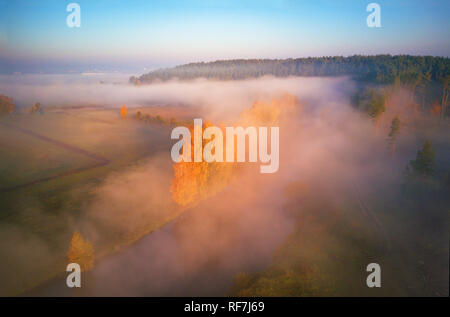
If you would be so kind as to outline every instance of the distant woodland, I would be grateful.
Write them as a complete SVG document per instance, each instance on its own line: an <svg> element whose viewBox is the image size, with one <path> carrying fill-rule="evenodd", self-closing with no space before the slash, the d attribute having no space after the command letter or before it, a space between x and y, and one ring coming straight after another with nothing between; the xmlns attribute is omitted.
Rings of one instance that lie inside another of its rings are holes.
<svg viewBox="0 0 450 317"><path fill-rule="evenodd" d="M176 78L183 80L192 79L201 77L211 79L230 80L254 78L269 75L280 77L295 76L342 76L346 75L353 76L357 79L386 84L393 83L397 80L411 84L422 81L434 81L441 82L448 78L450 73L450 59L443 57L399 55L395 56L387 55L365 56L356 55L348 57L317 57L275 60L271 59L251 59L227 60L211 62L191 63L170 68L156 70L138 77L131 77L129 82L147 84L156 81L164 81Z"/></svg>
<svg viewBox="0 0 450 317"><path fill-rule="evenodd" d="M130 78L130 83L137 85L168 81L173 79L186 80L201 78L220 80L238 80L262 77L268 75L279 77L298 76L349 76L361 83L365 84L384 85L397 84L408 87L414 92L416 98L426 108L425 103L430 108L438 102L441 109L441 115L444 116L446 106L448 102L450 75L450 58L444 57L399 55L395 56L387 55L365 56L355 55L348 57L316 57L278 60L268 59L251 59L227 60L211 62L192 63L178 66L171 68L159 69L140 76Z"/></svg>

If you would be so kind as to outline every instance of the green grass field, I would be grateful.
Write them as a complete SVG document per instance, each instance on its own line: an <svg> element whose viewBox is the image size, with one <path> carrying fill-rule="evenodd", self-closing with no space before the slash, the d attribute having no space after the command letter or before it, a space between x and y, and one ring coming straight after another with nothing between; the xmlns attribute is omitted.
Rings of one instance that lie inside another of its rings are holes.
<svg viewBox="0 0 450 317"><path fill-rule="evenodd" d="M72 169L77 169L88 166L93 164L92 159L76 153L71 152L54 144L41 140L37 138L12 129L6 126L0 126L0 146L2 150L0 170L0 182L2 189L28 183L42 178L54 176L68 171Z"/></svg>
<svg viewBox="0 0 450 317"><path fill-rule="evenodd" d="M128 118L121 118L117 110L105 109L52 110L42 115L18 115L0 119L0 189L10 189L0 191L0 258L5 259L0 265L2 285L0 295L16 295L65 271L66 256L74 230L79 230L93 241L96 259L103 257L138 239L147 233L157 229L175 217L179 211L171 202L168 189L172 167L169 155L160 167L167 176L161 186L167 188L167 194L160 197L165 208L148 207L146 214L128 215L123 219L131 219L126 227L104 225L97 214L109 211L102 207L95 209L90 205L99 200L102 191L109 191L108 182L115 179L124 180L136 170L145 170L146 162L162 151L170 151L170 126L143 124ZM56 143L25 133L21 128L60 143ZM158 212L147 212L152 208ZM72 148L63 147L60 142ZM14 276L8 274L13 270Z"/></svg>

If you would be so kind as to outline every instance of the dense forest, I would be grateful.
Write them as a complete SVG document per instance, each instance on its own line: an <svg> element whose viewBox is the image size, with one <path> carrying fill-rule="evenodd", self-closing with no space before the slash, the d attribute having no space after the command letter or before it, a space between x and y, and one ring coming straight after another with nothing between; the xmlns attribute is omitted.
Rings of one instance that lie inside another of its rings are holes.
<svg viewBox="0 0 450 317"><path fill-rule="evenodd" d="M445 110L448 100L450 76L450 58L444 57L397 55L398 56L385 55L367 56L355 55L348 57L315 57L277 60L265 59L251 59L227 60L211 62L192 63L178 66L171 68L159 69L140 76L130 78L130 83L137 85L154 83L173 79L188 80L199 78L203 78L219 80L236 80L254 78L270 75L278 77L299 76L349 76L361 83L379 85L400 84L409 88L413 91L417 101L425 108L430 108L438 101L441 116L449 115Z"/></svg>
<svg viewBox="0 0 450 317"><path fill-rule="evenodd" d="M372 81L385 84L394 83L396 79L406 83L411 83L422 80L443 82L450 75L450 59L445 57L419 56L400 55L396 56L387 55L365 56L356 55L348 57L315 57L277 60L265 59L251 59L227 60L204 63L192 63L178 66L171 68L159 69L138 77L131 77L129 82L137 84L146 84L158 81L164 81L176 78L184 80L202 77L210 79L231 80L253 78L269 75L280 77L295 76L341 76L346 75L353 76L360 80Z"/></svg>

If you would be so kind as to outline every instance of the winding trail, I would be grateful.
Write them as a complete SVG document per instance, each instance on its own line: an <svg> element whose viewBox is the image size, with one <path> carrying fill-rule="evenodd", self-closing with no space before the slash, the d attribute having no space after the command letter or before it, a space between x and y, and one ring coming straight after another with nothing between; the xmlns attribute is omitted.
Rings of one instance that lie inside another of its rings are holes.
<svg viewBox="0 0 450 317"><path fill-rule="evenodd" d="M47 137L30 130L13 125L5 123L0 123L0 125L10 128L41 140L47 142L71 152L79 154L87 157L95 161L95 163L91 165L84 167L71 170L52 176L38 179L30 182L9 187L0 189L0 193L8 192L33 185L41 183L63 177L70 175L76 174L82 172L95 168L109 164L111 161L96 153L91 152L75 146L63 142L58 140Z"/></svg>

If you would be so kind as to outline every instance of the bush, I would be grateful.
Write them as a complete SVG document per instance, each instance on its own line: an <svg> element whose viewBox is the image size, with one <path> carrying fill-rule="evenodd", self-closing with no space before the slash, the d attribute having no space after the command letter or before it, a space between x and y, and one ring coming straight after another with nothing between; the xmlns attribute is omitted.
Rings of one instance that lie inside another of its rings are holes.
<svg viewBox="0 0 450 317"><path fill-rule="evenodd" d="M7 115L13 113L15 110L15 105L13 99L8 97L4 95L0 95L0 116L5 115Z"/></svg>

